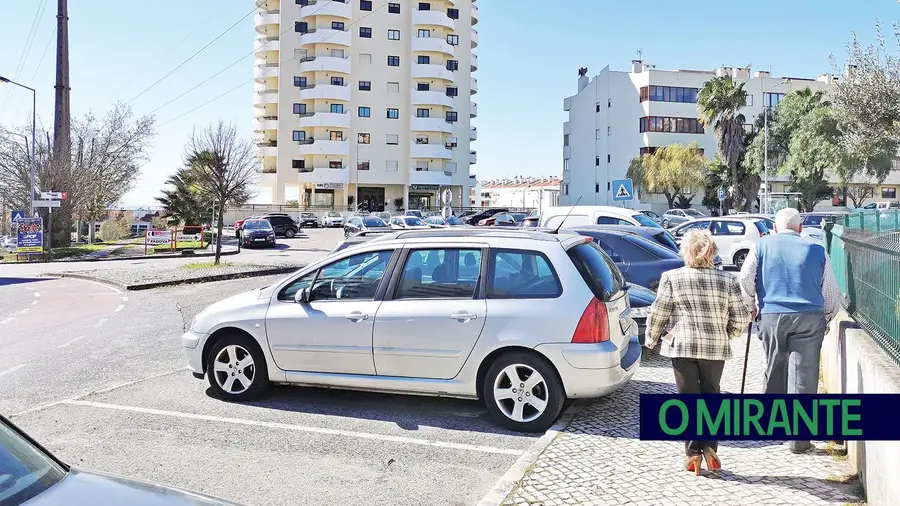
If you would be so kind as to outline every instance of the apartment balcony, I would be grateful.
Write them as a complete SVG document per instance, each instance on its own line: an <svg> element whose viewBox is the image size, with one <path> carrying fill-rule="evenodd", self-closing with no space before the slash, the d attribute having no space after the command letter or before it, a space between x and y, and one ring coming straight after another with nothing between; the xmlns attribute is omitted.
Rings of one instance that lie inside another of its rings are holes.
<svg viewBox="0 0 900 506"><path fill-rule="evenodd" d="M277 31L280 20L280 10L267 10L265 11L258 11L254 17L254 26L257 32L262 33L266 33L270 25L275 25L274 30Z"/></svg>
<svg viewBox="0 0 900 506"><path fill-rule="evenodd" d="M413 10L412 15L412 25L433 26L439 26L447 28L451 30L455 30L455 20L448 17L446 11L436 10Z"/></svg>
<svg viewBox="0 0 900 506"><path fill-rule="evenodd" d="M471 142L477 140L477 128L475 127L470 127L470 134L469 138Z"/></svg>
<svg viewBox="0 0 900 506"><path fill-rule="evenodd" d="M310 45L324 43L349 47L351 44L351 34L349 30L337 30L328 28L312 29L306 33L301 34L300 39L300 46Z"/></svg>
<svg viewBox="0 0 900 506"><path fill-rule="evenodd" d="M261 156L266 157L277 157L277 142L265 141L267 142L258 142L257 147Z"/></svg>
<svg viewBox="0 0 900 506"><path fill-rule="evenodd" d="M411 44L411 50L414 52L433 52L442 53L453 57L455 54L454 46L450 45L444 38L436 37L417 37L412 39Z"/></svg>
<svg viewBox="0 0 900 506"><path fill-rule="evenodd" d="M349 167L345 166L341 168L333 168L327 167L316 167L312 169L297 169L297 182L304 183L350 183L350 172Z"/></svg>
<svg viewBox="0 0 900 506"><path fill-rule="evenodd" d="M278 101L278 95L276 90L266 90L262 91L258 91L254 92L253 99L253 103L255 107L264 107L271 104L277 105Z"/></svg>
<svg viewBox="0 0 900 506"><path fill-rule="evenodd" d="M410 121L411 131L418 132L430 132L453 133L453 124L448 122L442 118L422 118L413 116Z"/></svg>
<svg viewBox="0 0 900 506"><path fill-rule="evenodd" d="M471 44L472 48L476 48L478 45L478 31L473 28L471 30Z"/></svg>
<svg viewBox="0 0 900 506"><path fill-rule="evenodd" d="M469 164L476 164L477 162L477 152L475 151L470 151L469 156Z"/></svg>
<svg viewBox="0 0 900 506"><path fill-rule="evenodd" d="M472 72L476 71L478 68L478 56L473 52L471 54L470 67Z"/></svg>
<svg viewBox="0 0 900 506"><path fill-rule="evenodd" d="M298 148L298 154L307 156L316 155L325 155L348 156L350 151L350 144L348 140L339 141L325 140L316 140L311 139L300 142Z"/></svg>
<svg viewBox="0 0 900 506"><path fill-rule="evenodd" d="M350 85L345 85L341 86L325 84L315 84L307 87L300 88L299 95L300 100L318 100L316 99L330 100L349 101L351 96Z"/></svg>
<svg viewBox="0 0 900 506"><path fill-rule="evenodd" d="M346 58L327 56L313 56L300 59L299 69L301 73L310 72L333 72L346 74L350 74L351 70L351 63L350 58Z"/></svg>
<svg viewBox="0 0 900 506"><path fill-rule="evenodd" d="M267 188L273 188L277 186L278 180L278 176L276 172L262 172L260 176L259 182L260 186Z"/></svg>
<svg viewBox="0 0 900 506"><path fill-rule="evenodd" d="M453 81L453 72L447 69L444 65L434 64L413 64L411 67L411 77L414 79L441 79L449 81Z"/></svg>
<svg viewBox="0 0 900 506"><path fill-rule="evenodd" d="M258 116L254 118L254 132L258 132L273 131L278 129L278 116Z"/></svg>
<svg viewBox="0 0 900 506"><path fill-rule="evenodd" d="M473 101L471 102L470 103L470 118L475 118L478 114L478 112L477 103Z"/></svg>
<svg viewBox="0 0 900 506"><path fill-rule="evenodd" d="M256 58L264 59L266 57L266 53L272 51L279 51L280 43L279 36L257 36L254 45Z"/></svg>
<svg viewBox="0 0 900 506"><path fill-rule="evenodd" d="M470 94L474 95L475 94L477 93L478 89L478 81L476 78L472 77L470 79Z"/></svg>
<svg viewBox="0 0 900 506"><path fill-rule="evenodd" d="M571 146L564 146L563 149L563 158L566 159L570 159L571 157Z"/></svg>
<svg viewBox="0 0 900 506"><path fill-rule="evenodd" d="M566 121L563 125L563 135L567 135L571 133L571 123L570 121Z"/></svg>
<svg viewBox="0 0 900 506"><path fill-rule="evenodd" d="M441 144L425 144L414 142L410 143L410 158L431 159L444 159L448 160L452 159L452 151Z"/></svg>
<svg viewBox="0 0 900 506"><path fill-rule="evenodd" d="M348 19L352 19L352 8L349 3L338 0L334 0L330 1L326 0L311 0L308 4L300 8L300 18L309 18L315 16L328 16Z"/></svg>
<svg viewBox="0 0 900 506"><path fill-rule="evenodd" d="M301 115L298 120L298 127L303 128L327 127L342 128L349 128L351 122L349 114L345 113L317 112Z"/></svg>
<svg viewBox="0 0 900 506"><path fill-rule="evenodd" d="M258 80L261 79L271 78L275 78L279 77L279 63L265 63L256 65L255 64L254 74L254 78Z"/></svg>
<svg viewBox="0 0 900 506"><path fill-rule="evenodd" d="M472 19L471 24L474 26L478 21L479 16L480 18L479 10L478 6L473 2L471 6L471 13Z"/></svg>
<svg viewBox="0 0 900 506"><path fill-rule="evenodd" d="M423 91L413 90L411 93L411 105L434 105L453 108L453 97L447 96L445 92L435 91Z"/></svg>
<svg viewBox="0 0 900 506"><path fill-rule="evenodd" d="M422 170L416 169L413 165L410 169L409 183L412 185L431 185L448 186L452 184L452 176L441 170Z"/></svg>

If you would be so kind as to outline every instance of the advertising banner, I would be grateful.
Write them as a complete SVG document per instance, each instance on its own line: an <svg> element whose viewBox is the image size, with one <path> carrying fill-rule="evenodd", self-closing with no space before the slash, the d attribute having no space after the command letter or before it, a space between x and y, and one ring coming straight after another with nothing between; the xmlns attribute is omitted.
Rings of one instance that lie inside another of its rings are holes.
<svg viewBox="0 0 900 506"><path fill-rule="evenodd" d="M154 245L167 244L172 242L173 235L171 230L148 230L146 233L146 244Z"/></svg>
<svg viewBox="0 0 900 506"><path fill-rule="evenodd" d="M43 225L42 218L23 218L16 221L17 239L17 254L39 254L43 252Z"/></svg>

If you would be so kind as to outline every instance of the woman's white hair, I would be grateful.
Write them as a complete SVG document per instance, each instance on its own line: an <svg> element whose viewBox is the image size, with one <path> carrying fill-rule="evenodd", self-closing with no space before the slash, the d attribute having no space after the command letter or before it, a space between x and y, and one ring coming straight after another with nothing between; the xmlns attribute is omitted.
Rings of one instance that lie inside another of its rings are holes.
<svg viewBox="0 0 900 506"><path fill-rule="evenodd" d="M714 264L714 259L717 253L717 246L709 230L694 230L687 233L682 240L681 247L681 254L687 266L693 268L713 268Z"/></svg>

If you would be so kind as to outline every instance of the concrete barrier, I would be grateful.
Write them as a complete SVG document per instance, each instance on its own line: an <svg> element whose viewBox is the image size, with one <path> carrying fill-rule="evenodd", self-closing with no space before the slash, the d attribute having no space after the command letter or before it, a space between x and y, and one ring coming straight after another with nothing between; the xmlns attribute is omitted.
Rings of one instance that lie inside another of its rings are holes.
<svg viewBox="0 0 900 506"><path fill-rule="evenodd" d="M872 394L887 393L900 394L900 368L846 312L842 311L831 323L823 344L822 355L822 376L827 393ZM848 458L859 474L866 492L867 504L874 506L897 506L900 495L900 441L846 441ZM897 429L900 433L900 420L896 420Z"/></svg>

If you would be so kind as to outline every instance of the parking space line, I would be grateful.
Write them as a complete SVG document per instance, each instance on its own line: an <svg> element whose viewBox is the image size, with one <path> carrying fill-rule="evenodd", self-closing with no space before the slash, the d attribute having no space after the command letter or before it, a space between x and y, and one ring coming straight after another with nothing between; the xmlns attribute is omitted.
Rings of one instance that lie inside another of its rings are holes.
<svg viewBox="0 0 900 506"><path fill-rule="evenodd" d="M70 340L59 346L59 348L63 348L67 347L84 338L84 336L79 336Z"/></svg>
<svg viewBox="0 0 900 506"><path fill-rule="evenodd" d="M3 376L9 374L27 366L27 364L20 364L4 371L0 371L0 376Z"/></svg>
<svg viewBox="0 0 900 506"><path fill-rule="evenodd" d="M120 304L119 307L118 305L114 311L115 312L120 312L125 306L125 304Z"/></svg>
<svg viewBox="0 0 900 506"><path fill-rule="evenodd" d="M368 433L272 422L224 417L138 407L96 402L74 400L62 402L66 404L124 411L144 414L213 422L296 431L319 434L400 443L486 453L511 455L518 456L522 454L522 450L446 442L416 438Z"/></svg>
<svg viewBox="0 0 900 506"><path fill-rule="evenodd" d="M35 305L38 304L39 301L38 300L34 300L31 305Z"/></svg>
<svg viewBox="0 0 900 506"><path fill-rule="evenodd" d="M97 328L103 325L108 319L109 318L102 318L93 326L96 328Z"/></svg>
<svg viewBox="0 0 900 506"><path fill-rule="evenodd" d="M0 324L4 324L14 319L13 315L2 320L0 320Z"/></svg>

